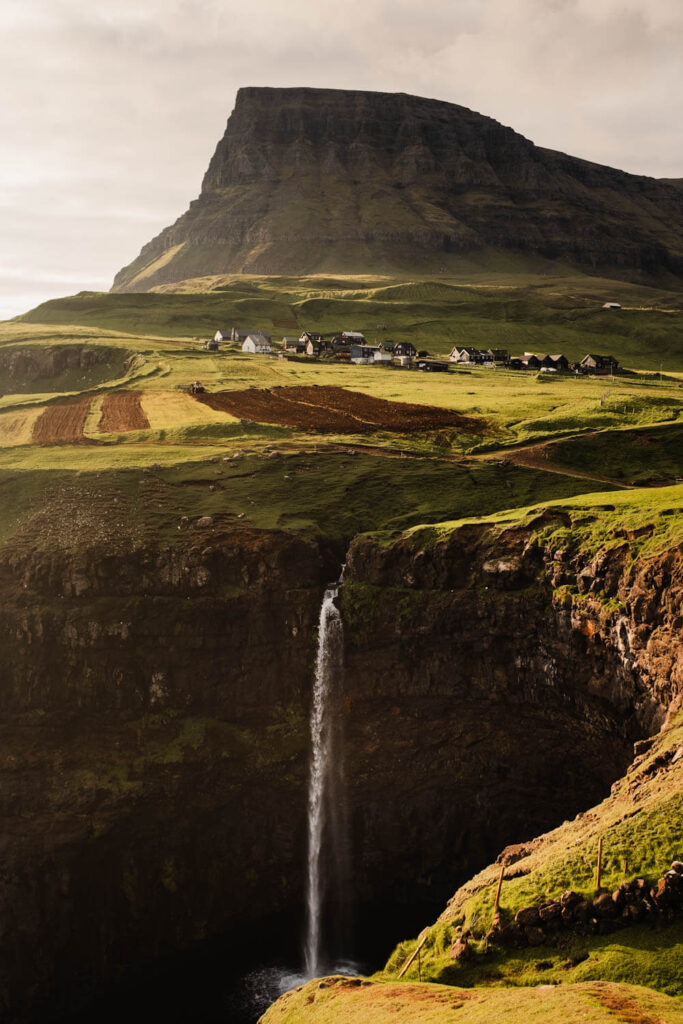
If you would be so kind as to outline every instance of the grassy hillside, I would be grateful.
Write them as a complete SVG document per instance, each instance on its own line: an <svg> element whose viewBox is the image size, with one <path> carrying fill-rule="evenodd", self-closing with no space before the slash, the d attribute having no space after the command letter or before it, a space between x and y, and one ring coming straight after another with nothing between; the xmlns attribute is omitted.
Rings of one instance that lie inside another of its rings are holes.
<svg viewBox="0 0 683 1024"><path fill-rule="evenodd" d="M85 293L44 303L21 318L25 323L74 324L130 333L175 338L213 335L218 327L235 326L266 329L278 338L307 328L329 333L345 329L362 330L373 343L388 338L411 340L434 355L446 355L455 344L509 349L513 353L528 351L564 352L570 360L580 359L589 351L608 352L633 369L683 371L683 307L679 293L568 273L566 277L477 272L464 275L423 280L322 276L299 278L237 276L199 279L153 293L104 295ZM604 301L621 301L622 311L601 310Z"/></svg>

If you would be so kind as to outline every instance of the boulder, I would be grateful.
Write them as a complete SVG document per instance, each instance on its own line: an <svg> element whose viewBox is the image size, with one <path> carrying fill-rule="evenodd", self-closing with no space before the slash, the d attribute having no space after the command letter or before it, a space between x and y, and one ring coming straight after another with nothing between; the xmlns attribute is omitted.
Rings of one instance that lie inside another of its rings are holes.
<svg viewBox="0 0 683 1024"><path fill-rule="evenodd" d="M524 928L538 926L540 922L540 917L538 908L535 906L528 906L520 909L515 916L515 921L519 926Z"/></svg>
<svg viewBox="0 0 683 1024"><path fill-rule="evenodd" d="M543 944L546 940L546 935L542 928L529 925L524 928L524 933L528 943L531 946L537 946Z"/></svg>

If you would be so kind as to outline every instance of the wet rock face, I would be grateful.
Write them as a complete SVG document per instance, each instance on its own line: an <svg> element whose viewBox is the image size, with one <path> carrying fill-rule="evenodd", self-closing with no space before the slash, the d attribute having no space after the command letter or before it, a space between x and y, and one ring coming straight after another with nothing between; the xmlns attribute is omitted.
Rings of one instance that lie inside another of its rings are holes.
<svg viewBox="0 0 683 1024"><path fill-rule="evenodd" d="M656 730L681 691L682 644L674 628L683 590L680 554L669 552L655 563L618 570L610 559L593 576L602 599L567 605L551 585L559 563L563 580L582 571L581 561L570 567L529 542L529 531L511 529L494 541L485 527L465 526L448 542L420 551L413 542L399 542L388 548L360 538L349 553L343 602L347 641L347 741L353 765L349 777L363 781L355 795L356 858L368 865L367 876L393 851L392 878L399 893L401 879L419 879L425 897L446 886L444 872L469 876L508 843L527 840L600 800L633 759L633 741ZM645 586L653 588L654 600L645 604L637 596ZM624 601L610 599L610 586Z"/></svg>
<svg viewBox="0 0 683 1024"><path fill-rule="evenodd" d="M303 890L309 707L319 605L330 568L317 545L283 534L212 526L186 526L164 547L141 543L125 552L110 543L89 547L51 545L49 556L23 546L0 556L0 852L0 997L7 1020L29 1018L44 999L53 1014L144 961L271 913L301 906ZM528 544L528 534L510 531L492 543L482 528L467 527L448 545L422 551L400 543L388 549L361 539L351 549L343 600L346 646L345 735L356 896L365 903L442 900L460 880L490 860L506 843L526 840L602 797L630 760L633 740L652 731L680 688L676 645L666 653L656 638L675 624L680 561L618 569L612 561L591 568L597 592L609 585L624 596L615 613L590 596L575 607L559 599L552 583L556 571L577 577L585 565L569 565ZM660 588L657 608L638 597L650 585Z"/></svg>
<svg viewBox="0 0 683 1024"><path fill-rule="evenodd" d="M486 247L624 271L680 274L683 269L680 230L683 219L682 193L674 185L628 174L540 148L494 120L457 105L401 94L334 90L247 88L239 90L235 107L203 181L201 195L175 224L145 246L138 258L115 277L114 290L144 289L186 277L232 272L305 273L348 269L355 264L357 270L424 267L438 271L449 256ZM179 246L156 270L150 263Z"/></svg>

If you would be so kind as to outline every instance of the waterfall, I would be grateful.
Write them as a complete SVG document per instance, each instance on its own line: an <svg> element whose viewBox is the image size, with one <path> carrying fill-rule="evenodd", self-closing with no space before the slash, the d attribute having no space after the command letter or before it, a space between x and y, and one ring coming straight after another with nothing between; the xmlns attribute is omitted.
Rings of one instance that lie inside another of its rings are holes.
<svg viewBox="0 0 683 1024"><path fill-rule="evenodd" d="M323 921L326 904L331 904L334 926L328 940L336 939L335 955L342 955L348 905L348 834L343 765L343 626L340 612L335 603L339 590L339 584L325 590L320 612L317 654L310 723L312 745L308 797L308 854L307 869L305 967L307 977L316 977L323 969Z"/></svg>

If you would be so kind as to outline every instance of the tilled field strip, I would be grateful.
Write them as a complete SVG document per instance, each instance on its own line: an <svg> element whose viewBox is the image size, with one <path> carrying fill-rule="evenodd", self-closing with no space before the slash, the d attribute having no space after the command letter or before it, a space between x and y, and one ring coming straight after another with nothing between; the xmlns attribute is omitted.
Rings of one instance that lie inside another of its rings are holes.
<svg viewBox="0 0 683 1024"><path fill-rule="evenodd" d="M437 407L390 401L334 386L297 386L277 388L270 390L252 388L244 391L229 391L197 396L199 401L214 409L259 422L273 423L321 432L348 433L365 433L381 430L396 432L433 430L454 427L469 433L482 433L486 426L485 421L464 416L452 410Z"/></svg>
<svg viewBox="0 0 683 1024"><path fill-rule="evenodd" d="M106 395L102 404L102 411L99 423L99 431L103 433L114 433L150 429L150 423L141 406L141 393L137 391L123 391L110 392Z"/></svg>
<svg viewBox="0 0 683 1024"><path fill-rule="evenodd" d="M18 412L11 412L0 414L0 447L9 447L30 444L32 440L34 424L43 411L43 407L37 407Z"/></svg>
<svg viewBox="0 0 683 1024"><path fill-rule="evenodd" d="M87 443L88 439L84 435L84 429L92 399L92 396L82 396L76 399L57 403L46 407L35 423L33 430L33 443L47 445L54 444Z"/></svg>

